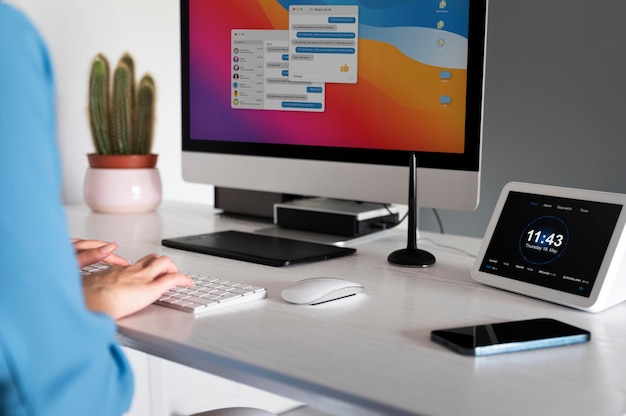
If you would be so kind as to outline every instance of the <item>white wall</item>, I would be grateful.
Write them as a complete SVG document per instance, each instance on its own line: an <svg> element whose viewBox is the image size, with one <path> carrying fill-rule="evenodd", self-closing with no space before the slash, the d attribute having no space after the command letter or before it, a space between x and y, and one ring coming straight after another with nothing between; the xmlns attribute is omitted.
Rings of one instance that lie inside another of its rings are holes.
<svg viewBox="0 0 626 416"><path fill-rule="evenodd" d="M13 4L26 12L39 28L51 51L56 73L58 105L58 129L64 177L63 198L66 203L79 203L83 201L82 188L84 175L87 167L86 154L93 151L87 116L87 87L90 61L98 52L103 52L114 65L124 52L129 51L135 58L137 76L150 71L157 84L157 119L155 129L155 142L153 151L159 154L158 166L162 177L164 199L170 199L213 204L213 191L211 186L184 183L181 176L180 157L181 124L180 107L179 0L109 0L105 1L89 0L65 0L57 1L35 0L13 0L6 2Z"/></svg>

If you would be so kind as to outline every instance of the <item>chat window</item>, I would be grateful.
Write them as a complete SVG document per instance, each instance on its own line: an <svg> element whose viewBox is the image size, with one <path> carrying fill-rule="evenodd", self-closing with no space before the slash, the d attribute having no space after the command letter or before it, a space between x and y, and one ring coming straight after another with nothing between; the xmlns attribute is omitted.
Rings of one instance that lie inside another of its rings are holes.
<svg viewBox="0 0 626 416"><path fill-rule="evenodd" d="M357 83L358 31L358 6L328 6L289 6L289 54L290 58L289 77L290 81L301 81L339 83Z"/></svg>
<svg viewBox="0 0 626 416"><path fill-rule="evenodd" d="M323 82L307 79L291 79L290 75L291 69L289 45L289 30L259 30L235 29L231 32L231 109L248 109L321 112L325 110L325 86Z"/></svg>

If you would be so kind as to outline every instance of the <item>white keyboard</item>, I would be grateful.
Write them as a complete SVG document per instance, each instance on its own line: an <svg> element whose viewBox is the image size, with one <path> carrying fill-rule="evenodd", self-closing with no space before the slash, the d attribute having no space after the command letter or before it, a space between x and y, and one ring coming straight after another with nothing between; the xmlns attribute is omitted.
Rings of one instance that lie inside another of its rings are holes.
<svg viewBox="0 0 626 416"><path fill-rule="evenodd" d="M172 308L196 314L202 313L233 305L240 304L267 297L267 289L243 283L195 274L188 274L195 283L193 287L183 287L175 286L165 293L154 304ZM110 267L104 263L97 263L81 269L81 275L84 277Z"/></svg>

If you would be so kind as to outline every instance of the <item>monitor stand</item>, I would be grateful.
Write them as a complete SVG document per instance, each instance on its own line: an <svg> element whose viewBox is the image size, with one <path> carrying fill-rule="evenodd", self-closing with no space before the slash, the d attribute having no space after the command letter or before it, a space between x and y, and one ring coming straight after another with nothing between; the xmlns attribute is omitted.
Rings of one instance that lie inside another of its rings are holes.
<svg viewBox="0 0 626 416"><path fill-rule="evenodd" d="M287 202L302 198L301 196L288 194L248 190L220 187L215 186L214 189L214 207L223 210L223 214L238 216L251 217L259 219L273 221L273 210L274 204Z"/></svg>

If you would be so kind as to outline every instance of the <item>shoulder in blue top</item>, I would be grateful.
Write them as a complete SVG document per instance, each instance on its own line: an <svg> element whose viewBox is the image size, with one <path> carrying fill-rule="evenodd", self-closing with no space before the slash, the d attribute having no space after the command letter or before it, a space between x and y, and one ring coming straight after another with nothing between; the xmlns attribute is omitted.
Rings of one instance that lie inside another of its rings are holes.
<svg viewBox="0 0 626 416"><path fill-rule="evenodd" d="M54 84L51 61L45 45L37 31L23 14L11 7L0 3L0 122L0 187L3 196L0 205L0 366L0 415L111 415L123 413L129 406L132 394L132 372L115 339L116 324L107 316L90 312L85 307L77 264L70 242L61 197L61 175L56 139Z"/></svg>

